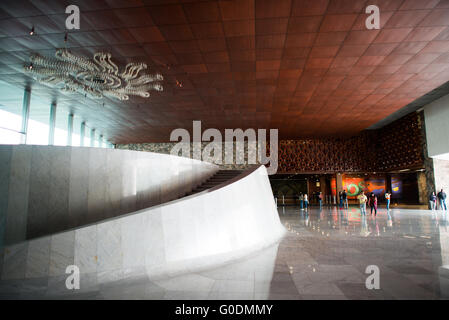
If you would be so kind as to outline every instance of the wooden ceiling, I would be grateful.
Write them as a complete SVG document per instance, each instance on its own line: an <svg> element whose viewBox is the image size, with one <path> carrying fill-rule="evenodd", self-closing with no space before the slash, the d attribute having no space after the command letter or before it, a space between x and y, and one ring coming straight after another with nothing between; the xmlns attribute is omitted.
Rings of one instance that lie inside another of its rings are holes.
<svg viewBox="0 0 449 320"><path fill-rule="evenodd" d="M1 0L0 5L0 80L21 88L29 85L44 104L56 98L60 107L70 109L115 143L168 141L172 128L192 128L192 120L201 120L203 128L278 128L281 138L297 138L336 135L351 135L371 126L449 80L449 0L225 0L221 1L143 0L53 0ZM23 71L23 65L27 63L32 52L53 56L56 48L64 47L65 7L71 4L77 4L81 11L81 29L69 32L67 45L74 53L91 56L96 51L110 51L115 61L122 65L130 61L144 61L154 70L161 72L166 77L164 93L155 93L148 99L132 97L126 103L108 99L92 100L78 94L63 94L53 89L33 82ZM376 4L381 10L381 30L367 30L365 7ZM30 37L29 32L34 24L36 34ZM176 81L182 82L182 88L175 85Z"/></svg>

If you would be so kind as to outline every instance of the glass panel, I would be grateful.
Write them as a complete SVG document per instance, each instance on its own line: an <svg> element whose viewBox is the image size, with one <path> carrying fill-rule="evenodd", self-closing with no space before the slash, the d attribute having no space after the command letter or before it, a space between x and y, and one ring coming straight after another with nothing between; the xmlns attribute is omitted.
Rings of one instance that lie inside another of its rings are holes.
<svg viewBox="0 0 449 320"><path fill-rule="evenodd" d="M20 132L22 123L22 118L20 115L16 114L3 110L0 109L0 128L14 130L12 131Z"/></svg>
<svg viewBox="0 0 449 320"><path fill-rule="evenodd" d="M46 103L42 103L41 99L32 94L31 93L30 114L30 118L28 124L27 140L27 144L44 145L48 144L49 127L50 109L50 102Z"/></svg>
<svg viewBox="0 0 449 320"><path fill-rule="evenodd" d="M72 146L80 146L80 138L81 138L79 134L77 134L73 133L72 136Z"/></svg>
<svg viewBox="0 0 449 320"><path fill-rule="evenodd" d="M22 134L20 133L22 124L22 109L24 90L10 85L4 82L0 81L0 144L20 144Z"/></svg>
<svg viewBox="0 0 449 320"><path fill-rule="evenodd" d="M22 135L18 132L17 132L7 129L0 128L0 144L20 144L21 136Z"/></svg>
<svg viewBox="0 0 449 320"><path fill-rule="evenodd" d="M11 113L20 117L20 121L16 120L11 122L4 118L4 113L0 114L0 127L11 129L20 132L21 130L21 121L24 90L13 86L4 82L0 81L0 111L5 111Z"/></svg>
<svg viewBox="0 0 449 320"><path fill-rule="evenodd" d="M46 124L30 119L29 120L28 127L27 140L27 144L42 145L48 145L49 126Z"/></svg>
<svg viewBox="0 0 449 320"><path fill-rule="evenodd" d="M56 115L55 134L54 141L54 145L65 146L67 145L68 127L68 119L69 111L63 107L58 107L57 110Z"/></svg>
<svg viewBox="0 0 449 320"><path fill-rule="evenodd" d="M91 139L90 138L91 134L91 130L86 124L85 131L84 146L86 147L90 147L90 143Z"/></svg>
<svg viewBox="0 0 449 320"><path fill-rule="evenodd" d="M54 141L54 145L62 146L66 146L67 144L67 137L68 133L66 130L58 129L60 128L55 128L55 134Z"/></svg>
<svg viewBox="0 0 449 320"><path fill-rule="evenodd" d="M72 142L72 146L80 146L81 134L80 136L81 130L81 128L82 118L75 113L74 115L73 126Z"/></svg>

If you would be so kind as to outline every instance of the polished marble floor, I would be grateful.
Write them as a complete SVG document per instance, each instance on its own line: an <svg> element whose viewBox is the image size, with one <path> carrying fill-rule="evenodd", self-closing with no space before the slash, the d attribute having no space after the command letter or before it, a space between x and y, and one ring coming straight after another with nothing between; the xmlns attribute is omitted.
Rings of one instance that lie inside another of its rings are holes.
<svg viewBox="0 0 449 320"><path fill-rule="evenodd" d="M370 215L362 216L358 208L352 206L347 210L341 210L335 207L311 208L307 211L294 207L282 207L277 210L288 231L285 237L278 243L243 259L214 269L155 280L144 277L121 280L115 283L84 286L75 291L61 290L61 282L54 279L36 279L24 281L13 280L0 282L0 299L216 299L415 299L449 299L449 240L448 213L443 211L400 209L386 210L381 208L376 217ZM365 283L368 275L364 272L369 264L379 267L380 289L367 290Z"/></svg>

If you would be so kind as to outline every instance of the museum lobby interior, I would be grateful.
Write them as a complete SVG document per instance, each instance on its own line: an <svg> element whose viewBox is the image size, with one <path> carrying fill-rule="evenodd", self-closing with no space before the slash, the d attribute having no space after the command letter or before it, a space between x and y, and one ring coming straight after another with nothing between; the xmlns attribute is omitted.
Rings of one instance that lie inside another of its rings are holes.
<svg viewBox="0 0 449 320"><path fill-rule="evenodd" d="M4 0L0 1L0 300L44 299L259 300L392 300L415 299L436 300L449 298L449 216L443 194L449 190L449 0ZM360 193L376 199L375 213L368 202L365 214L360 205ZM344 190L348 205L339 202Z"/></svg>

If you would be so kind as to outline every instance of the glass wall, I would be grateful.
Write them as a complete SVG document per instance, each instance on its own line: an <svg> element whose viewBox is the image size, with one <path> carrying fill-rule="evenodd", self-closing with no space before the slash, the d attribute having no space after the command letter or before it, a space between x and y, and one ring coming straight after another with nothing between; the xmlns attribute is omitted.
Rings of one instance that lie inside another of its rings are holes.
<svg viewBox="0 0 449 320"><path fill-rule="evenodd" d="M84 141L84 146L86 147L90 147L91 143L91 138L90 140L91 134L91 128L87 125L85 126Z"/></svg>
<svg viewBox="0 0 449 320"><path fill-rule="evenodd" d="M22 134L20 133L22 120L22 117L16 114L11 113L4 110L0 110L0 144L20 144Z"/></svg>
<svg viewBox="0 0 449 320"><path fill-rule="evenodd" d="M0 81L0 144L20 144L23 134L21 133L22 125L23 90L18 89ZM27 132L26 144L33 145L48 145L49 137L49 128L51 101L44 103L42 98L35 96L31 93L30 108ZM54 145L61 146L66 146L68 139L68 116L72 111L64 106L57 106L56 111ZM72 146L80 146L81 134L81 124L84 119L75 113L73 121ZM95 131L94 147L114 148L104 137L102 144L100 141L101 132ZM90 147L91 133L92 128L87 123L85 132L84 143L84 147Z"/></svg>
<svg viewBox="0 0 449 320"><path fill-rule="evenodd" d="M19 89L4 82L0 81L0 144L19 144L21 141L22 111L23 97L24 93L23 89Z"/></svg>
<svg viewBox="0 0 449 320"><path fill-rule="evenodd" d="M75 114L74 113L73 125L72 142L72 146L80 146L81 138L81 134L80 136L81 130L81 125L82 121L81 117L80 117Z"/></svg>
<svg viewBox="0 0 449 320"><path fill-rule="evenodd" d="M27 139L26 143L33 145L48 145L49 131L50 108L51 100L47 103L42 103L40 99L31 93L30 112L29 120L28 122Z"/></svg>
<svg viewBox="0 0 449 320"><path fill-rule="evenodd" d="M58 109L57 107L56 117L55 128L54 145L62 146L66 146L67 144L68 132L68 118L69 112L67 109L63 107L59 107Z"/></svg>

